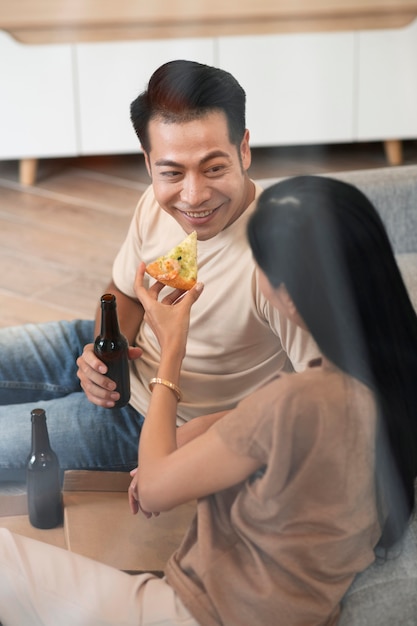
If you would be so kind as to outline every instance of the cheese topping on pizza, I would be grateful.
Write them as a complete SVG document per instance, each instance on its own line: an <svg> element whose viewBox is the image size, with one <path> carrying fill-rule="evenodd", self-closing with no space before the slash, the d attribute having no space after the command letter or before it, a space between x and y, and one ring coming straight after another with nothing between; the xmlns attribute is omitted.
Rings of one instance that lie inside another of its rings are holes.
<svg viewBox="0 0 417 626"><path fill-rule="evenodd" d="M193 230L185 239L166 254L158 258L146 267L147 273L158 281L168 286L183 290L189 290L194 286L197 280L197 233Z"/></svg>

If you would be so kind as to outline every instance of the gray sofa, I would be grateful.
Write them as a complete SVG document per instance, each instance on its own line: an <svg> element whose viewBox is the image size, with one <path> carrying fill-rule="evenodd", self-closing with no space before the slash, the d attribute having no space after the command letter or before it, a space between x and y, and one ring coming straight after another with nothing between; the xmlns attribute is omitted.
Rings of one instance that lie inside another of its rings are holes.
<svg viewBox="0 0 417 626"><path fill-rule="evenodd" d="M385 224L413 304L417 311L417 165L410 166L388 167L378 169L322 174L330 177L340 179L355 185L364 192L377 208ZM270 178L256 181L264 187L269 186L280 179Z"/></svg>
<svg viewBox="0 0 417 626"><path fill-rule="evenodd" d="M401 551L398 556L383 563L376 562L356 578L344 599L339 626L417 626L417 515L411 522L403 542ZM415 309L417 310L417 165L328 174L326 175L352 183L362 190L377 208L384 222L395 251L398 263ZM276 181L272 179L259 181L265 188ZM387 297L389 297L389 285L387 285Z"/></svg>

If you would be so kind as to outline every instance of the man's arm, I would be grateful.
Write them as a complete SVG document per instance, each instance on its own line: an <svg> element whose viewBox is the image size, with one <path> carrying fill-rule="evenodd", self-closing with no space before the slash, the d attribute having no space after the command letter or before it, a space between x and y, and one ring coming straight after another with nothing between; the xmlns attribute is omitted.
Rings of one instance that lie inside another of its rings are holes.
<svg viewBox="0 0 417 626"><path fill-rule="evenodd" d="M112 408L119 397L119 393L115 391L116 384L106 376L107 366L95 356L92 343L85 345L83 352L77 360L78 370L77 374L81 386L89 400L95 405ZM127 296L118 289L112 281L102 293L113 293L116 297L120 329L129 341L129 359L135 359L141 356L141 349L132 347L143 319L144 311L140 302ZM95 321L95 336L99 335L101 320L101 308L98 306Z"/></svg>

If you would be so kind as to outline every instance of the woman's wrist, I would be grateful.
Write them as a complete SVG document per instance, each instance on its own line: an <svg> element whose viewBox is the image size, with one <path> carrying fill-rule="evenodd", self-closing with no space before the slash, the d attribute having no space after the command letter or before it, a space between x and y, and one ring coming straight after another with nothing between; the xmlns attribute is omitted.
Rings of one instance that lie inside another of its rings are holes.
<svg viewBox="0 0 417 626"><path fill-rule="evenodd" d="M182 364L185 354L185 348L181 345L176 345L172 344L174 345L168 347L164 347L161 351L160 362L160 366L166 363L170 364L174 367L178 367L178 372L181 368Z"/></svg>
<svg viewBox="0 0 417 626"><path fill-rule="evenodd" d="M172 391L176 397L178 402L181 402L182 398L182 393L180 389L176 384L169 380L161 377L155 377L150 380L149 384L149 388L152 393L155 385L162 385Z"/></svg>

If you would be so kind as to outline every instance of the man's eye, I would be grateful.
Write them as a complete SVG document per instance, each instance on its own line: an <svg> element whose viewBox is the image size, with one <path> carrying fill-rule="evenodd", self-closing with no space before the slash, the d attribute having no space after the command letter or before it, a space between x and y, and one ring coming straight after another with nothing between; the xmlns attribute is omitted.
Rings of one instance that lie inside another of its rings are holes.
<svg viewBox="0 0 417 626"><path fill-rule="evenodd" d="M163 176L165 178L173 178L178 177L180 176L180 172L176 171L163 171L162 173L161 171L161 176Z"/></svg>
<svg viewBox="0 0 417 626"><path fill-rule="evenodd" d="M221 174L224 170L225 169L223 165L217 165L210 167L207 171L207 172L210 176L210 174L216 175L217 174Z"/></svg>

